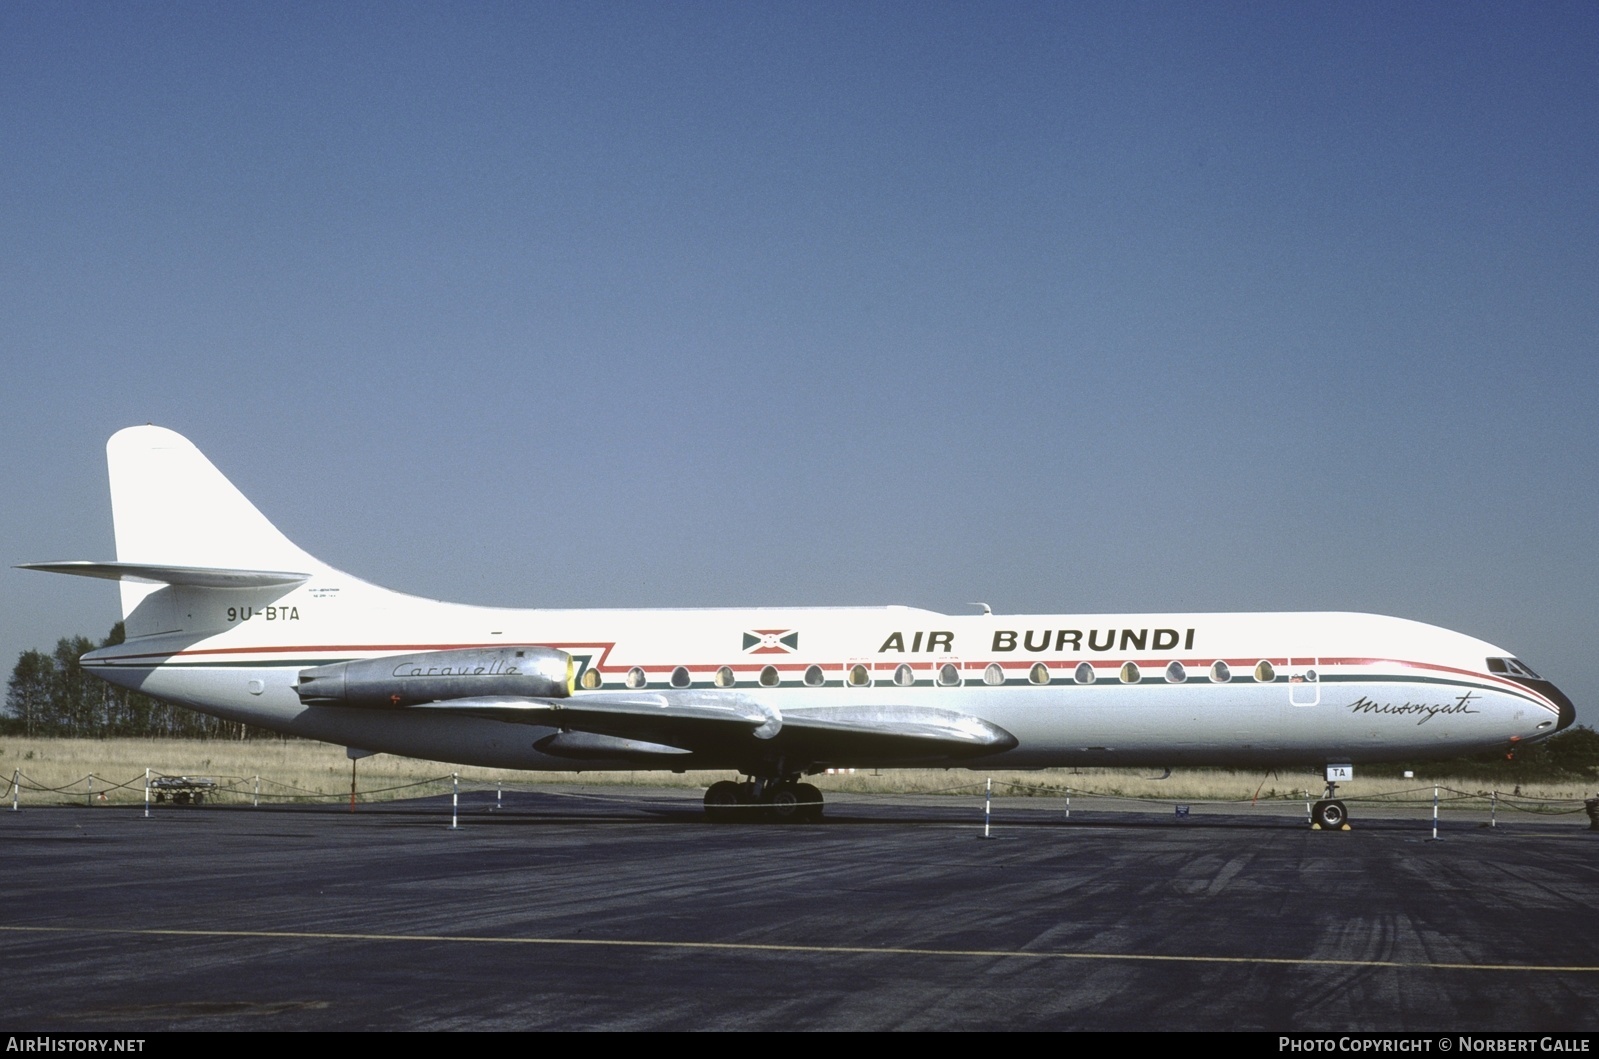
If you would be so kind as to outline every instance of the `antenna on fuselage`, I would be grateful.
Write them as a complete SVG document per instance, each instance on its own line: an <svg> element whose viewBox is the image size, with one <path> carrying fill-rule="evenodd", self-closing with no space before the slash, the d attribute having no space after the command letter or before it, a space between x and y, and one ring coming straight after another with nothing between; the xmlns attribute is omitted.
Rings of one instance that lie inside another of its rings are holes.
<svg viewBox="0 0 1599 1059"><path fill-rule="evenodd" d="M973 606L980 608L984 616L992 616L992 610L990 605L984 602L972 601L967 604Z"/></svg>

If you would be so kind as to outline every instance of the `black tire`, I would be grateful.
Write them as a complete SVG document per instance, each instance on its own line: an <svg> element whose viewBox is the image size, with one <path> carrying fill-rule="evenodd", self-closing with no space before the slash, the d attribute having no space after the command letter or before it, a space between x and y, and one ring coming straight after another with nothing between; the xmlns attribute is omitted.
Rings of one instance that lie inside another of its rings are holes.
<svg viewBox="0 0 1599 1059"><path fill-rule="evenodd" d="M1316 802L1313 808L1313 820L1324 830L1340 830L1348 821L1348 812L1343 802L1338 800L1324 800Z"/></svg>
<svg viewBox="0 0 1599 1059"><path fill-rule="evenodd" d="M823 811L823 796L821 791L813 785L806 783L796 784L796 789L803 807L801 819L807 822L815 822L821 819Z"/></svg>
<svg viewBox="0 0 1599 1059"><path fill-rule="evenodd" d="M767 805L771 818L778 822L795 822L805 819L807 807L804 803L798 789L798 785L785 783L775 786L768 791Z"/></svg>
<svg viewBox="0 0 1599 1059"><path fill-rule="evenodd" d="M707 820L715 822L724 822L737 817L736 807L742 803L740 784L732 781L718 781L709 787L704 797L704 804Z"/></svg>

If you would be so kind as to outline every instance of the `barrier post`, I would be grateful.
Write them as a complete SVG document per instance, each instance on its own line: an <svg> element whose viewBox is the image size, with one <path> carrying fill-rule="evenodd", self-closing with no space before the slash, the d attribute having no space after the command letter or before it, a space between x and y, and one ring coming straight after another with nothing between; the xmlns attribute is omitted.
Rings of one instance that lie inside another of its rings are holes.
<svg viewBox="0 0 1599 1059"><path fill-rule="evenodd" d="M19 811L20 775L20 769L14 769L12 784L13 803L12 808L13 813Z"/></svg>
<svg viewBox="0 0 1599 1059"><path fill-rule="evenodd" d="M1439 787L1435 783L1434 793L1431 841L1438 841Z"/></svg>
<svg viewBox="0 0 1599 1059"><path fill-rule="evenodd" d="M259 776L257 773L254 778L253 791L253 807L259 808Z"/></svg>
<svg viewBox="0 0 1599 1059"><path fill-rule="evenodd" d="M986 782L985 797L985 816L983 838L990 839L991 835L990 831L991 811L992 778L988 777Z"/></svg>
<svg viewBox="0 0 1599 1059"><path fill-rule="evenodd" d="M145 771L144 796L144 818L148 819L150 816L150 769L148 766Z"/></svg>
<svg viewBox="0 0 1599 1059"><path fill-rule="evenodd" d="M1491 828L1496 828L1497 804L1497 788L1491 794L1490 825Z"/></svg>
<svg viewBox="0 0 1599 1059"><path fill-rule="evenodd" d="M452 822L450 826L450 830L458 830L458 806L459 786L458 782L459 776L458 772L452 774Z"/></svg>
<svg viewBox="0 0 1599 1059"><path fill-rule="evenodd" d="M94 777L92 772L88 774L87 782L86 805L92 808L93 804L93 781Z"/></svg>

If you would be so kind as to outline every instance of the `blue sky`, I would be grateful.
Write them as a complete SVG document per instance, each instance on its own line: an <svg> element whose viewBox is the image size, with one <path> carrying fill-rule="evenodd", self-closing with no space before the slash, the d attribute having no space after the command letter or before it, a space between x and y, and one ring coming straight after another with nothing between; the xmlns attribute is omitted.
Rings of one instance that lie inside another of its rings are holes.
<svg viewBox="0 0 1599 1059"><path fill-rule="evenodd" d="M116 428L148 420L186 433L293 538L326 561L393 588L472 602L551 606L903 603L959 612L978 599L1003 612L1350 609L1415 617L1499 642L1554 679L1599 723L1595 630L1599 370L1599 9L1591 4L61 4L0 5L0 496L0 537L10 562L113 555L102 444ZM111 586L6 569L0 614L0 658L78 632L101 636L117 615Z"/></svg>

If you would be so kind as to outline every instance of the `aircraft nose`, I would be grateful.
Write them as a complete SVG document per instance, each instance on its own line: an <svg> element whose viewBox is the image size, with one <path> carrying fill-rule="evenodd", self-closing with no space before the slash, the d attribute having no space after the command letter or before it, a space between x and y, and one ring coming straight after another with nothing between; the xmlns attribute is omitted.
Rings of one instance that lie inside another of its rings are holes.
<svg viewBox="0 0 1599 1059"><path fill-rule="evenodd" d="M1548 734L1553 734L1571 726L1575 721L1575 707L1571 700L1551 682L1546 680L1517 677L1517 682L1535 691L1558 706L1558 723L1554 730Z"/></svg>
<svg viewBox="0 0 1599 1059"><path fill-rule="evenodd" d="M1558 722L1556 732L1567 728L1575 722L1575 706L1567 696L1551 683L1547 683L1544 692L1559 708Z"/></svg>

